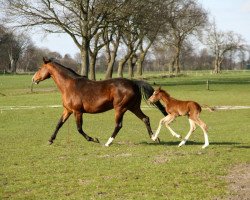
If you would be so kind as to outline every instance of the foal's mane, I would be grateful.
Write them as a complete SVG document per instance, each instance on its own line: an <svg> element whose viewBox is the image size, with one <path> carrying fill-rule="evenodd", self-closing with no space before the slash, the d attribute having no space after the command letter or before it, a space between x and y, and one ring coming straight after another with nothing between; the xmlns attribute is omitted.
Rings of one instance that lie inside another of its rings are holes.
<svg viewBox="0 0 250 200"><path fill-rule="evenodd" d="M160 89L159 88L159 92L162 93L169 98L170 96L170 94L164 90Z"/></svg>
<svg viewBox="0 0 250 200"><path fill-rule="evenodd" d="M59 70L61 70L65 72L66 72L66 74L73 78L86 78L86 76L82 76L75 72L73 69L66 67L63 65L57 62L58 61L51 60L51 63L57 66Z"/></svg>

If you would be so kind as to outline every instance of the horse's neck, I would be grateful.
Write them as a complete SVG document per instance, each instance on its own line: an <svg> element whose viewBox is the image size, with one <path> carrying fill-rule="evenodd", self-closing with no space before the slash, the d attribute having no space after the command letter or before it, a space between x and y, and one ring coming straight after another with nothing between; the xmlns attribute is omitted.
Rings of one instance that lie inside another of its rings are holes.
<svg viewBox="0 0 250 200"><path fill-rule="evenodd" d="M67 73L67 72L62 69L59 68L61 67L54 65L50 65L50 70L49 68L51 75L51 76L59 89L63 94L65 91L65 86L68 82L72 81L72 77L70 77Z"/></svg>

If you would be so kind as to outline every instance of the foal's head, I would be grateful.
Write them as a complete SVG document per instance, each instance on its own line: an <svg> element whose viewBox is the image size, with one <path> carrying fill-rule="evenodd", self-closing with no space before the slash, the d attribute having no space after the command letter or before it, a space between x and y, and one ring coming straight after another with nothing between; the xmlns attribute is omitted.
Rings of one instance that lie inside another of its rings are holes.
<svg viewBox="0 0 250 200"><path fill-rule="evenodd" d="M157 88L159 89L156 89L152 95L148 100L150 103L153 103L160 100L160 98L161 100L163 95L164 95L169 97L170 95L165 91L161 89L161 87Z"/></svg>
<svg viewBox="0 0 250 200"><path fill-rule="evenodd" d="M51 59L43 58L43 62L44 62L37 72L36 72L32 78L32 82L36 84L40 83L39 82L44 80L50 78L50 74L48 68L48 64L53 61L49 60Z"/></svg>

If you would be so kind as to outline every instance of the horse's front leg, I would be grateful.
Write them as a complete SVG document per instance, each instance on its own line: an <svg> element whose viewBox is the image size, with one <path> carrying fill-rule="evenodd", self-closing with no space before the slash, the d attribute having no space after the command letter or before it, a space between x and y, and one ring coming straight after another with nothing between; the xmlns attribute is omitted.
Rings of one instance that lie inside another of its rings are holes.
<svg viewBox="0 0 250 200"><path fill-rule="evenodd" d="M73 113L75 114L77 129L80 134L88 141L90 141L94 142L99 143L99 140L97 138L93 138L87 135L82 129L82 121L83 123L82 117L82 113Z"/></svg>
<svg viewBox="0 0 250 200"><path fill-rule="evenodd" d="M157 139L159 134L164 121L165 117L164 118L160 120L159 125L156 132L154 132L156 133L152 135L151 138L153 141L157 141L155 140Z"/></svg>
<svg viewBox="0 0 250 200"><path fill-rule="evenodd" d="M49 143L50 145L54 143L53 142L55 139L59 130L69 117L72 113L73 112L69 112L67 109L64 109L64 111L58 123L54 132L49 140Z"/></svg>

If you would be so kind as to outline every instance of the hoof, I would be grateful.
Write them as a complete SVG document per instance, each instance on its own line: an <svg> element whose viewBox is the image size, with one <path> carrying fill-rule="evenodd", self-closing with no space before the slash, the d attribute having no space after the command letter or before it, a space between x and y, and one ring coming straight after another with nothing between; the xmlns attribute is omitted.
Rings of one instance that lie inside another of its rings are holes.
<svg viewBox="0 0 250 200"><path fill-rule="evenodd" d="M157 143L160 143L160 141L161 143L160 138L157 137L156 140L153 140Z"/></svg>
<svg viewBox="0 0 250 200"><path fill-rule="evenodd" d="M185 142L183 141L177 146L180 147L182 146L185 145Z"/></svg>
<svg viewBox="0 0 250 200"><path fill-rule="evenodd" d="M210 145L206 144L202 146L202 149L204 149Z"/></svg>
<svg viewBox="0 0 250 200"><path fill-rule="evenodd" d="M52 145L53 143L53 141L48 141L48 145Z"/></svg>
<svg viewBox="0 0 250 200"><path fill-rule="evenodd" d="M100 143L98 139L96 138L89 137L88 136L87 141L91 142Z"/></svg>
<svg viewBox="0 0 250 200"><path fill-rule="evenodd" d="M157 138L152 135L151 138L153 141L156 141Z"/></svg>
<svg viewBox="0 0 250 200"><path fill-rule="evenodd" d="M100 142L98 138L94 138L93 141L93 142L97 143L101 143Z"/></svg>

